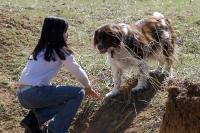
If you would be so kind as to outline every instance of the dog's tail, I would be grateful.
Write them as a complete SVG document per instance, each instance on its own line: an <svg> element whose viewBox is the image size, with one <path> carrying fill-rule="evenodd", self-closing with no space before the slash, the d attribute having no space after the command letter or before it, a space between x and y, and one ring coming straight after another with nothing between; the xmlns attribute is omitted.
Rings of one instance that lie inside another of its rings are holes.
<svg viewBox="0 0 200 133"><path fill-rule="evenodd" d="M175 56L176 52L175 54L176 50L175 52L176 44L176 35L172 26L172 23L170 19L166 17L164 17L164 15L158 12L154 12L153 14L153 18L154 17L159 20L160 24L163 26L167 27L167 32L170 32L171 36L170 34L171 38L170 36L171 40L170 38L171 41L168 45L168 47L164 46L164 48L166 47L167 49L164 49L164 53L166 53L165 55L171 56L169 55L174 55L173 57L174 59L172 60L177 61L176 57ZM163 37L165 38L165 35L161 35L160 38L164 38ZM166 29L163 29L163 31L166 31ZM169 37L167 36L166 36L167 39ZM165 44L166 46L167 41ZM163 40L165 41L165 39Z"/></svg>
<svg viewBox="0 0 200 133"><path fill-rule="evenodd" d="M172 23L170 19L169 18L165 18L164 15L158 12L154 12L153 15L155 17L160 20L162 25L167 26L169 30L171 33L172 40L172 44L175 45L176 39L176 35L173 28L172 27Z"/></svg>
<svg viewBox="0 0 200 133"><path fill-rule="evenodd" d="M160 19L164 19L164 15L158 12L154 12L153 15L155 17Z"/></svg>

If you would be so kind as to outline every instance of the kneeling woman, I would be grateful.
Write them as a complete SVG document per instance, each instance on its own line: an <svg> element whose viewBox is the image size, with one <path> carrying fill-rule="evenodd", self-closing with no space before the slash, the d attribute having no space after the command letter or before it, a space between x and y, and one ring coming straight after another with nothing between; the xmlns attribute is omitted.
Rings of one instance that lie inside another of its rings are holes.
<svg viewBox="0 0 200 133"><path fill-rule="evenodd" d="M73 53L69 48L66 42L68 36L67 32L68 26L67 22L62 18L51 16L46 18L45 18L40 39L39 40L37 45L30 56L26 65L21 74L19 82L20 86L17 92L18 98L21 105L25 108L30 110L27 116L21 121L21 126L25 128L25 133L42 133L40 126L49 120L48 129L47 133L66 133L85 95L98 98L98 94L91 88L90 83L88 77L86 73L76 61L73 55ZM57 86L51 85L50 81L54 78L62 66L63 66L85 87L79 87L67 85L68 86Z"/></svg>

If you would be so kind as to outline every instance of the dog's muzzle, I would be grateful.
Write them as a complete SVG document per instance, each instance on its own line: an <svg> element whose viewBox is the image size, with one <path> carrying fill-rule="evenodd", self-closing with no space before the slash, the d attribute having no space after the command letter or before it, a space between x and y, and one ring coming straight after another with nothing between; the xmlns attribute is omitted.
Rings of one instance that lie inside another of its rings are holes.
<svg viewBox="0 0 200 133"><path fill-rule="evenodd" d="M100 53L103 54L107 52L107 49L100 45L97 47Z"/></svg>

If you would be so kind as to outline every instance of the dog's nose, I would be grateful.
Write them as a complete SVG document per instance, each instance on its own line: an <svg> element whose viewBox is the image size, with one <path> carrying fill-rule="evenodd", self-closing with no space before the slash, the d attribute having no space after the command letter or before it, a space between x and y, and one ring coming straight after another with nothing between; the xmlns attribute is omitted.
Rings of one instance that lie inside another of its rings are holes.
<svg viewBox="0 0 200 133"><path fill-rule="evenodd" d="M97 47L99 50L104 49L102 45L98 45Z"/></svg>
<svg viewBox="0 0 200 133"><path fill-rule="evenodd" d="M103 45L98 45L97 47L100 53L102 54L107 52L107 49L102 46Z"/></svg>

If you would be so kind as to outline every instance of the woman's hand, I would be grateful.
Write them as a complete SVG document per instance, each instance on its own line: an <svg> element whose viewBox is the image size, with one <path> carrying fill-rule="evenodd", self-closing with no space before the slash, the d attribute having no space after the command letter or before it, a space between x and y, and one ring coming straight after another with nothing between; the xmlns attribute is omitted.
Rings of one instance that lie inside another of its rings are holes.
<svg viewBox="0 0 200 133"><path fill-rule="evenodd" d="M99 93L95 92L95 89L94 91L91 87L89 88L85 88L85 95L89 97L98 98L100 98Z"/></svg>

